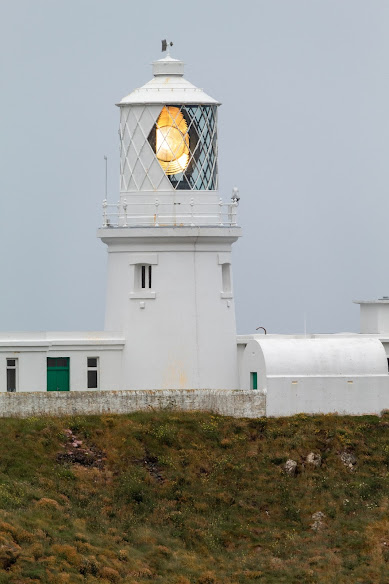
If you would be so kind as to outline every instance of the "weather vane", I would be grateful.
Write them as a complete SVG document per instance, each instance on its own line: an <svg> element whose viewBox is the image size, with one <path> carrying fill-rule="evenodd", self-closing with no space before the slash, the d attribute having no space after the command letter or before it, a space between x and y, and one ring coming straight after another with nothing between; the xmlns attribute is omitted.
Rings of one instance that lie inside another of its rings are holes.
<svg viewBox="0 0 389 584"><path fill-rule="evenodd" d="M162 52L168 51L167 52L167 54L170 55L170 47L174 46L173 45L173 42L167 42L167 40L165 39L161 41L162 43Z"/></svg>

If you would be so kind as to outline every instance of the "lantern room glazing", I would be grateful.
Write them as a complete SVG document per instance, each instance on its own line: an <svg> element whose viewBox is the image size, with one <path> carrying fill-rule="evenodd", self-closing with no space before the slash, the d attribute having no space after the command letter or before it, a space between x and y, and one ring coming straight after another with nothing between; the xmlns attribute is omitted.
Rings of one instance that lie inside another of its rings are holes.
<svg viewBox="0 0 389 584"><path fill-rule="evenodd" d="M160 114L148 137L148 141L152 148L164 172L169 179L174 189L197 190L217 190L217 111L216 106L208 105L183 105L179 107L171 105L165 105L162 109Z"/></svg>

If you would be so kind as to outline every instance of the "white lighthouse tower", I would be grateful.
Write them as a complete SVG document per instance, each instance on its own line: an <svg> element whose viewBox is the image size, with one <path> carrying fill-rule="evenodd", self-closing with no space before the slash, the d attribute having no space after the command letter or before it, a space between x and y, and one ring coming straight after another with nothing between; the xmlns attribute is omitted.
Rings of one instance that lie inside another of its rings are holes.
<svg viewBox="0 0 389 584"><path fill-rule="evenodd" d="M242 232L236 224L236 199L224 204L218 193L217 138L217 108L221 104L183 78L184 63L168 56L153 63L153 79L120 101L120 199L117 205L104 204L104 222L97 234L108 247L108 273L105 330L119 332L125 337L121 376L123 389L235 389L239 387L237 364L237 342L231 268L231 247Z"/></svg>

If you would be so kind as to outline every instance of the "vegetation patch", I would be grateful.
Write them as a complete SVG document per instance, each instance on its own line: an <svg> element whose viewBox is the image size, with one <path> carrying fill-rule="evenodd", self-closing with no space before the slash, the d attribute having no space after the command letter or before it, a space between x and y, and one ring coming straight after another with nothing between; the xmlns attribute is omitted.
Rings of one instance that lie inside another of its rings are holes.
<svg viewBox="0 0 389 584"><path fill-rule="evenodd" d="M275 419L234 419L203 413L183 413L162 411L121 416L102 416L55 418L3 419L0 428L0 584L44 583L121 584L221 584L278 583L347 584L385 583L389 582L389 416L299 416Z"/></svg>

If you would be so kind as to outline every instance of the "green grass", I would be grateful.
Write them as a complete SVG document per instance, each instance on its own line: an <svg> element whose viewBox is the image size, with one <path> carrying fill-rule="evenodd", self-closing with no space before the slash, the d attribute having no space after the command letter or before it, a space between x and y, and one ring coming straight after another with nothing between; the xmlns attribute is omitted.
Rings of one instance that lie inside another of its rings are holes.
<svg viewBox="0 0 389 584"><path fill-rule="evenodd" d="M389 583L389 416L375 417L298 416L278 419L241 420L201 413L181 413L164 411L120 416L58 418L2 419L0 425L0 584L48 583L211 584L287 583L364 584ZM297 476L287 476L282 465L290 457L298 462ZM344 465L339 454L345 451L355 454L357 462L352 470ZM312 451L321 455L323 464L317 468L306 464L306 455ZM325 514L323 529L314 532L312 515L319 510ZM69 428L82 443L78 450L70 446ZM82 464L74 463L76 453Z"/></svg>

